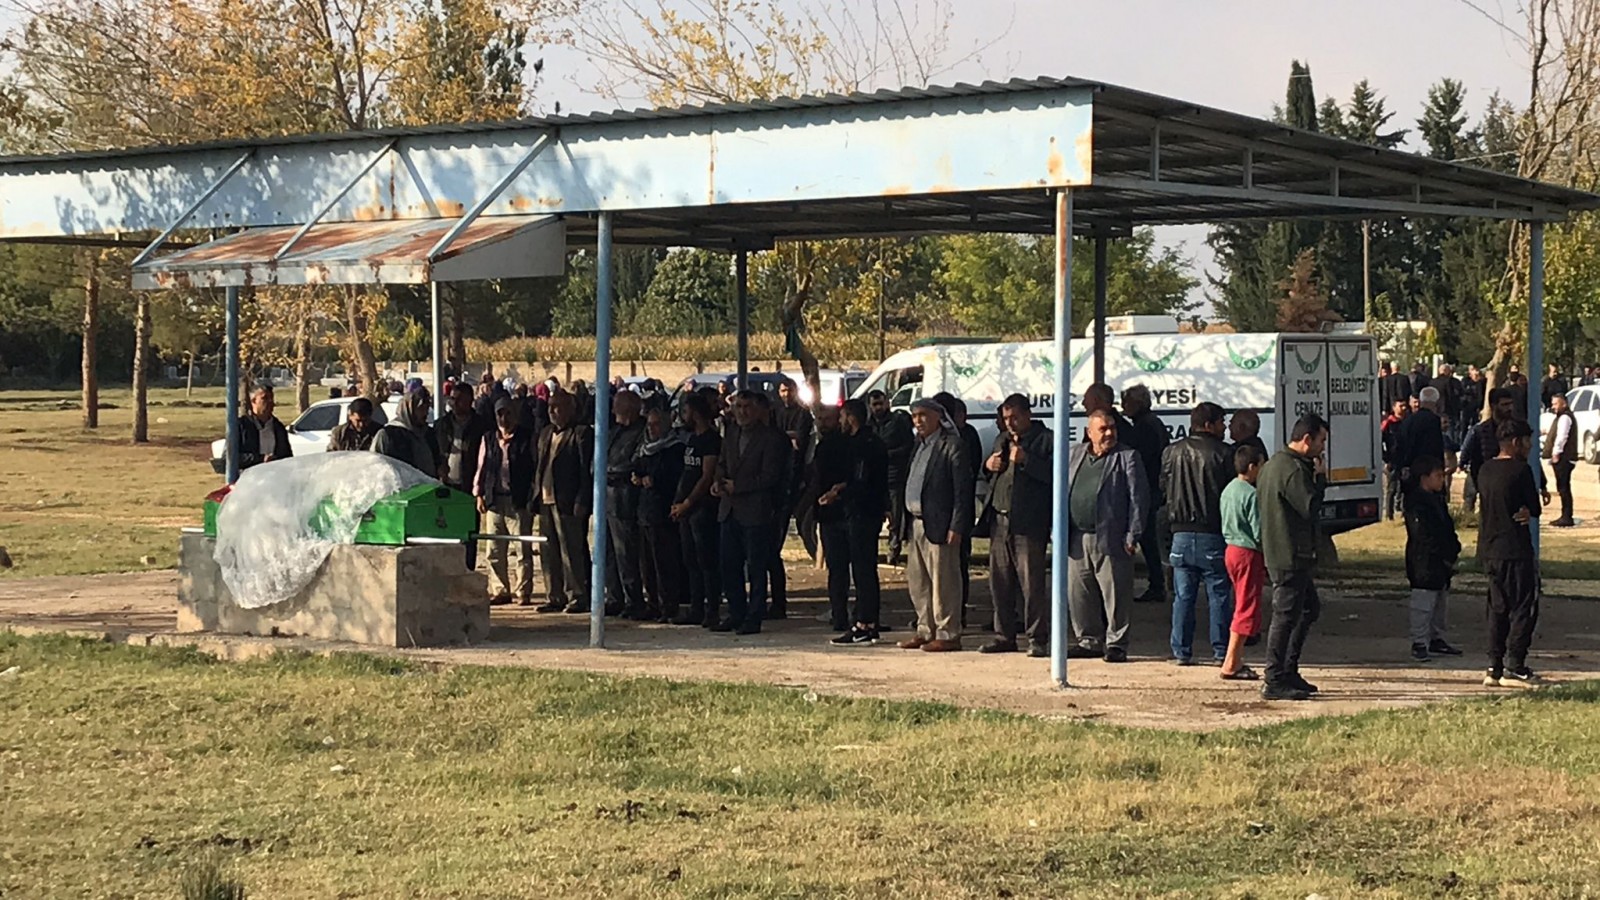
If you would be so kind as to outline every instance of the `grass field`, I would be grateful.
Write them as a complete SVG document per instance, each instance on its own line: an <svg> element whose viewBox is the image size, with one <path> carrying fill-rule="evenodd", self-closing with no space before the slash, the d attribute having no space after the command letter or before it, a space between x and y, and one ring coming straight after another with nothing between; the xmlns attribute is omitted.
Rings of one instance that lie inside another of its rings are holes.
<svg viewBox="0 0 1600 900"><path fill-rule="evenodd" d="M83 430L78 408L60 409L61 403L75 404L76 395L63 392L0 391L0 546L7 546L17 566L1 577L84 574L176 566L177 528L198 523L202 498L221 483L210 468L208 443L223 433L222 409L166 405L185 400L182 389L153 389L148 445L131 444L132 415L127 389L102 391L102 402L117 408L100 410L100 428ZM194 402L218 403L223 399L220 389L196 390Z"/></svg>
<svg viewBox="0 0 1600 900"><path fill-rule="evenodd" d="M0 668L19 667L0 687L0 891L7 897L174 897L184 872L215 858L256 897L1038 897L1154 895L1242 897L1538 897L1591 895L1599 878L1600 690L1592 686L1246 731L1193 735L1058 723L930 705L817 698L794 691L498 669L428 669L363 656L291 657L228 665L188 652L0 635Z"/></svg>

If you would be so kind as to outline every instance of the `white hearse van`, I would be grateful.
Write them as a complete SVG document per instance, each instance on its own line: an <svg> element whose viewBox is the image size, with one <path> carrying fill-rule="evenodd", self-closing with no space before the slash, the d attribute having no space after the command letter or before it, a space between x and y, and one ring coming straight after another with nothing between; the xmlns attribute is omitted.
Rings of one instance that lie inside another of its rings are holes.
<svg viewBox="0 0 1600 900"><path fill-rule="evenodd" d="M1107 383L1118 391L1141 382L1150 389L1154 409L1174 440L1187 435L1191 408L1202 401L1216 402L1230 413L1249 408L1261 416L1261 437L1274 452L1285 443L1297 417L1308 410L1322 414L1332 425L1327 454L1329 482L1323 516L1329 531L1342 531L1378 521L1382 463L1374 339L1360 334L1180 334L1175 318L1156 316L1133 316L1107 320L1105 373ZM1021 392L1031 398L1036 416L1055 428L1057 360L1053 342L971 343L937 341L892 355L869 376L854 395L863 398L876 389L889 394L893 408L905 409L918 398L946 391L963 400L987 450L994 442L998 404L1008 395ZM1071 340L1071 439L1080 440L1085 419L1079 400L1093 381L1092 337Z"/></svg>

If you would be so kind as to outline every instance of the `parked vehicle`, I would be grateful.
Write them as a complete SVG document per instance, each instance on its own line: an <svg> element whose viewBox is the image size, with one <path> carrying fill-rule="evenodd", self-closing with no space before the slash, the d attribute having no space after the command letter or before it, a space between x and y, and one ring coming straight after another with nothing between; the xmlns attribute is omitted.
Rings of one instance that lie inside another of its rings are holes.
<svg viewBox="0 0 1600 900"><path fill-rule="evenodd" d="M1579 455L1583 461L1593 464L1600 463L1600 386L1590 385L1574 388L1567 392L1568 403L1578 429ZM1541 418L1542 435L1549 436L1553 421L1552 413L1544 412ZM1548 439L1542 436L1541 441Z"/></svg>
<svg viewBox="0 0 1600 900"><path fill-rule="evenodd" d="M315 402L286 426L290 446L295 456L311 453L325 452L332 430L347 420L347 407L354 398L346 397ZM400 397L396 395L374 408L373 421L382 427L397 411ZM211 442L211 466L218 474L225 472L226 438Z"/></svg>
<svg viewBox="0 0 1600 900"><path fill-rule="evenodd" d="M1202 401L1216 402L1230 413L1247 408L1261 416L1261 437L1274 451L1286 443L1295 420L1306 411L1317 411L1331 422L1327 455L1329 482L1323 515L1330 530L1341 531L1378 521L1381 486L1381 454L1374 340L1366 335L1219 334L1211 335L1180 334L1175 318L1139 316L1107 323L1105 379L1117 391L1140 382L1151 390L1154 412L1163 420L1172 441L1187 436L1191 407ZM916 400L945 390L964 400L985 447L993 445L998 404L1013 392L1030 396L1035 415L1056 428L1056 358L1053 341L1018 343L943 343L915 348L892 355L854 392L858 398L880 389L890 395L892 408L906 409ZM1071 340L1070 440L1080 440L1085 419L1079 399L1093 381L1092 340L1086 337Z"/></svg>
<svg viewBox="0 0 1600 900"><path fill-rule="evenodd" d="M848 370L826 369L819 370L819 383L823 403L840 406L868 376L867 372L858 368ZM811 405L813 401L809 385L798 372L748 372L746 380L748 388L766 393L776 402L778 398L778 388L785 377L792 378L796 383L800 400L804 405ZM730 372L710 372L691 375L675 387L671 397L675 407L684 385L692 383L695 387L714 386L723 381L734 379L736 375Z"/></svg>

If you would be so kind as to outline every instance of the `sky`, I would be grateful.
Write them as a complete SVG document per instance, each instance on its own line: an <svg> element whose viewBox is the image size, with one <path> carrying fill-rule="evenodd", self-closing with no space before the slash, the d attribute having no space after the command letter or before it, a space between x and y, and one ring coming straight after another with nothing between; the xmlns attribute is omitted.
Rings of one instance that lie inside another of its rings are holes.
<svg viewBox="0 0 1600 900"><path fill-rule="evenodd" d="M1430 86L1445 76L1462 81L1468 90L1468 106L1477 115L1496 91L1518 103L1528 89L1523 48L1491 16L1518 28L1520 20L1514 3L1499 0L1324 0L948 0L952 11L950 55L960 58L975 46L994 45L937 80L942 82L1074 75L1264 118L1283 100L1291 59L1309 63L1319 101L1330 95L1345 100L1356 82L1366 77L1396 114L1390 127L1414 129ZM617 106L586 91L593 81L583 56L554 47L544 51L547 79L536 98L543 112L559 101L564 112ZM1157 229L1160 242L1179 245L1204 272L1212 267L1203 225Z"/></svg>
<svg viewBox="0 0 1600 900"><path fill-rule="evenodd" d="M1515 0L1043 0L941 0L951 8L950 57L961 60L979 45L988 48L936 79L942 82L1076 75L1251 115L1266 116L1283 98L1291 59L1309 63L1319 101L1330 95L1345 99L1356 81L1367 78L1396 114L1391 127L1413 129L1430 85L1447 76L1464 82L1475 115L1496 91L1518 103L1527 91L1523 48L1492 17L1520 28ZM569 48L553 47L531 51L548 64L534 103L537 112L606 109L618 105L587 90L595 82L587 58ZM1203 226L1158 229L1160 242L1180 246L1204 272L1211 263ZM17 22L8 4L0 0L0 30L10 30ZM911 7L929 8L940 0L905 0ZM810 0L814 3L866 4L867 0ZM804 0L777 0L791 8Z"/></svg>

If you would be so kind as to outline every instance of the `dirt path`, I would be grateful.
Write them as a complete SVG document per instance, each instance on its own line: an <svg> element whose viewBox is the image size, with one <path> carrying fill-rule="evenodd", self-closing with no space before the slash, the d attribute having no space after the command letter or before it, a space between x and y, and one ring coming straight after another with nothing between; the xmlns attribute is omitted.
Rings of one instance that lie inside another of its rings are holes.
<svg viewBox="0 0 1600 900"><path fill-rule="evenodd" d="M1179 668L1165 658L1170 607L1140 604L1135 608L1131 662L1123 665L1073 660L1069 674L1073 687L1062 691L1049 684L1047 661L971 653L933 655L899 650L891 644L839 649L826 643L832 633L815 617L826 608L815 571L797 565L791 569L791 620L772 623L761 636L741 638L694 629L609 621L607 650L587 650L587 616L543 616L517 608L496 608L491 642L471 648L387 650L294 639L174 634L173 629L177 574L171 571L125 575L0 580L0 626L23 631L78 631L141 643L196 645L227 658L247 658L281 650L382 652L447 664L517 665L679 679L771 684L830 695L935 701L1065 719L1091 719L1122 725L1199 730L1255 725L1293 718L1402 707L1487 693L1480 685L1484 639L1478 581L1468 578L1454 600L1453 636L1470 655L1417 667L1406 658L1404 587L1364 578L1324 589L1325 612L1308 646L1305 673L1324 690L1315 703L1263 703L1251 685L1222 682L1212 667ZM1558 679L1592 678L1600 672L1600 585L1585 582L1549 585L1531 664ZM904 626L909 608L897 571L885 568L888 622ZM988 611L975 608L965 642L971 650L988 637L975 627ZM981 577L974 580L974 603L988 603ZM1200 645L1204 644L1204 614L1201 610ZM1260 647L1251 653L1259 667Z"/></svg>

